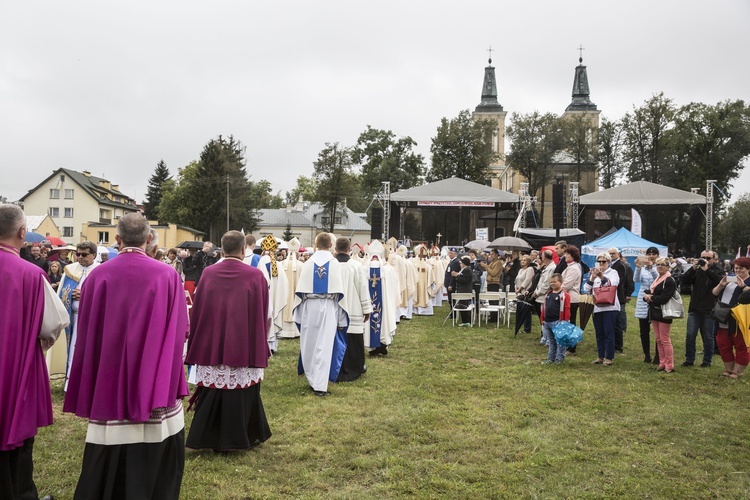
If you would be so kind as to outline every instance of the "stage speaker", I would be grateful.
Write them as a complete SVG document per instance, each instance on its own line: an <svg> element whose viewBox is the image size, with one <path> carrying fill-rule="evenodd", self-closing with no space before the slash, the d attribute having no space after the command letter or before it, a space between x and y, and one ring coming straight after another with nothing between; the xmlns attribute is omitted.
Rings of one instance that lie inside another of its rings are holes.
<svg viewBox="0 0 750 500"><path fill-rule="evenodd" d="M565 186L561 183L556 183L552 185L553 203L553 229L562 229L566 227L565 212Z"/></svg>
<svg viewBox="0 0 750 500"><path fill-rule="evenodd" d="M382 239L383 227L383 207L372 207L371 216L371 234L370 236L371 240L378 239Z"/></svg>

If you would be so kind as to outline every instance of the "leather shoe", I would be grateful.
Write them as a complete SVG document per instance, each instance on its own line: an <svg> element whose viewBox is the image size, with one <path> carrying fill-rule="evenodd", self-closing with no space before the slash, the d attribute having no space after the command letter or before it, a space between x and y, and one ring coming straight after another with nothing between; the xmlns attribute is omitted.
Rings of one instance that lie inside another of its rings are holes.
<svg viewBox="0 0 750 500"><path fill-rule="evenodd" d="M684 367L690 367L694 366L694 363L689 362L685 361L687 362L683 362L681 366Z"/></svg>
<svg viewBox="0 0 750 500"><path fill-rule="evenodd" d="M710 368L711 364L709 363L704 362L699 366L702 368Z"/></svg>

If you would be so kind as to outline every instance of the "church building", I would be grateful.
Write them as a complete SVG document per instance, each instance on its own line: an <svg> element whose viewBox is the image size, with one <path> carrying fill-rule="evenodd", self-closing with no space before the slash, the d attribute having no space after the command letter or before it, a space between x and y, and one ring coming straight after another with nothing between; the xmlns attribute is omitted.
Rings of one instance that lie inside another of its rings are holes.
<svg viewBox="0 0 750 500"><path fill-rule="evenodd" d="M589 151L585 158L570 151L560 151L550 167L552 171L548 184L534 193L528 193L534 198L533 207L538 215L544 214L537 222L538 227L553 228L553 183L562 184L565 195L564 203L566 210L569 205L571 191L570 181L579 182L578 195L599 191L598 171L595 156L591 154L596 148L596 141L599 125L599 116L601 112L591 100L586 66L582 64L582 57L579 57L579 64L575 69L571 103L567 107L561 117L570 121L574 129L583 135L582 140L587 142L588 146L580 149ZM505 134L507 112L499 102L495 69L490 58L489 63L484 72L481 101L472 114L474 120L491 120L497 124L493 139L493 150L500 154L500 159L492 167L491 187L519 194L526 179L505 162L506 149ZM571 224L571 217L568 213L566 226ZM494 231L499 236L500 231Z"/></svg>

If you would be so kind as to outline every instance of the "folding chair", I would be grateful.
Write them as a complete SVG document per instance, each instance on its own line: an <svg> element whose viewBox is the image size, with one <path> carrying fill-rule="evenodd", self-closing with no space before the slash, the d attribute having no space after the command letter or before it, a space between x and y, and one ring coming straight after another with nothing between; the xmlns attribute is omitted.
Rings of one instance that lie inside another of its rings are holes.
<svg viewBox="0 0 750 500"><path fill-rule="evenodd" d="M497 320L496 328L499 328L500 320L502 315L502 323L505 324L506 306L506 292L482 292L479 296L480 303L479 308L479 318L478 323L481 327L481 318L483 314L486 315L486 323L489 323L489 316L493 313L497 313ZM493 304L489 302L497 302L497 304Z"/></svg>
<svg viewBox="0 0 750 500"><path fill-rule="evenodd" d="M461 293L453 293L451 296L452 304L451 313L453 326L456 326L456 315L453 313L470 312L471 316L470 324L473 326L476 306L474 302L475 296L473 292ZM459 301L466 302L466 304L461 304Z"/></svg>

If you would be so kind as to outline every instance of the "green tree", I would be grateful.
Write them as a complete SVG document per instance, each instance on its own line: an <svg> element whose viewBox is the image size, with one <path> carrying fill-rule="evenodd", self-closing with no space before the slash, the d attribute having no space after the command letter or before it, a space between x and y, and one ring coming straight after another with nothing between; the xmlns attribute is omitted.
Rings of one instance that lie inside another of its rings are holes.
<svg viewBox="0 0 750 500"><path fill-rule="evenodd" d="M396 138L394 132L372 128L369 124L366 130L360 134L356 145L352 151L352 161L361 166L360 185L364 197L369 201L381 188L382 182L389 181L391 192L410 188L420 184L425 173L424 157L411 149L418 145L411 137Z"/></svg>
<svg viewBox="0 0 750 500"><path fill-rule="evenodd" d="M747 247L750 242L747 229L750 225L750 193L745 193L733 204L729 206L725 214L718 223L717 246L720 250L734 254L738 248L741 248L741 252L744 257Z"/></svg>
<svg viewBox="0 0 750 500"><path fill-rule="evenodd" d="M288 221L283 234L282 237L283 240L289 242L293 237L294 239L294 235L290 221L289 223Z"/></svg>
<svg viewBox="0 0 750 500"><path fill-rule="evenodd" d="M483 184L488 182L491 175L490 166L494 164L500 159L501 155L493 151L493 140L497 124L491 120L473 120L468 110L462 110L456 118L450 120L443 118L431 145L431 167L425 179L429 182L455 177Z"/></svg>
<svg viewBox="0 0 750 500"><path fill-rule="evenodd" d="M163 159L158 162L153 174L150 178L145 202L143 202L144 206L144 214L148 220L158 220L159 215L159 207L166 184L172 179L172 177Z"/></svg>
<svg viewBox="0 0 750 500"><path fill-rule="evenodd" d="M284 207L284 201L280 194L272 195L272 187L270 182L266 180L260 180L252 184L252 199L255 200L255 206L262 208L278 209Z"/></svg>
<svg viewBox="0 0 750 500"><path fill-rule="evenodd" d="M682 107L676 112L671 142L672 162L674 175L670 179L670 185L685 190L695 187L704 187L707 179L712 179L724 190L731 187L732 183L741 173L744 161L750 154L750 109L742 100L720 102L713 106L700 103L692 103ZM726 200L720 197L717 204L718 209Z"/></svg>
<svg viewBox="0 0 750 500"><path fill-rule="evenodd" d="M600 184L603 188L608 189L614 187L620 183L625 175L625 168L622 160L623 132L620 121L613 121L603 118L600 127L598 136L599 162L599 174Z"/></svg>
<svg viewBox="0 0 750 500"><path fill-rule="evenodd" d="M676 109L671 99L666 98L663 92L653 96L639 108L634 108L632 113L626 113L622 120L624 135L623 157L628 167L628 179L632 181L643 180L659 184L665 183L670 176L669 172L670 140L671 135L668 131L672 128Z"/></svg>
<svg viewBox="0 0 750 500"><path fill-rule="evenodd" d="M598 153L597 149L598 137L598 132L596 128L592 126L591 122L588 116L583 114L574 114L561 120L564 148L571 157L574 168L571 177L572 181L580 182L582 177L583 173L596 170Z"/></svg>
<svg viewBox="0 0 750 500"><path fill-rule="evenodd" d="M292 206L296 205L299 200L300 196L302 196L304 200L311 201L319 201L315 199L317 191L317 182L313 177L299 176L297 177L295 188L290 191L287 191L285 195L285 200L287 204Z"/></svg>
<svg viewBox="0 0 750 500"><path fill-rule="evenodd" d="M328 224L326 228L329 232L333 232L336 218L336 212L340 210L346 198L352 195L349 184L352 178L353 169L351 148L344 148L337 142L333 144L326 143L324 149L318 154L318 160L314 162L314 172L313 177L317 184L316 199L321 202L327 214Z"/></svg>
<svg viewBox="0 0 750 500"><path fill-rule="evenodd" d="M512 113L511 118L511 123L506 130L506 135L511 143L510 151L507 156L507 164L525 178L529 185L529 192L533 195L539 193L542 203L541 217L544 217L544 205L545 187L550 181L552 177L552 168L560 152L566 145L562 119L551 113L541 114L537 111L528 114L522 114Z"/></svg>
<svg viewBox="0 0 750 500"><path fill-rule="evenodd" d="M231 135L226 139L220 136L205 145L198 161L180 170L178 182L174 186L169 185L161 201L165 206L158 213L170 222L187 225L208 233L210 241L217 241L227 228L227 221L230 228L243 228L247 231L254 231L257 227L258 220L256 211L259 207L253 197L254 193L254 184L249 180L245 168L245 147Z"/></svg>

